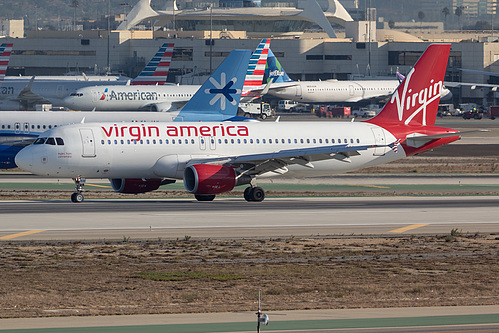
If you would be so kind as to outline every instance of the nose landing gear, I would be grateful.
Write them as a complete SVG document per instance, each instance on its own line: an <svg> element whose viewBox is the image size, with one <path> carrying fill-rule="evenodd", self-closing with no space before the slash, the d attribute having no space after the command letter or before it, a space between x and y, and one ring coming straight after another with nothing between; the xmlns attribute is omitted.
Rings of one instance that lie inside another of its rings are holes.
<svg viewBox="0 0 499 333"><path fill-rule="evenodd" d="M75 194L74 192L71 196L71 201L75 203L79 203L84 201L84 197L82 193L84 191L83 189L86 179L80 176L73 178L73 180L75 183Z"/></svg>

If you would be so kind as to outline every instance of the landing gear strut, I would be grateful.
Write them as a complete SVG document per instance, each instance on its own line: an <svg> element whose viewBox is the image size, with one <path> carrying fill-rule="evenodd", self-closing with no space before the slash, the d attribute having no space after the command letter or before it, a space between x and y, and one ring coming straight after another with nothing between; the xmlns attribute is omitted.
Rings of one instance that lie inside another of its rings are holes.
<svg viewBox="0 0 499 333"><path fill-rule="evenodd" d="M73 180L75 183L75 194L74 192L71 196L71 201L77 203L83 202L84 201L84 197L82 193L84 191L83 189L86 179L79 176L75 178L73 178Z"/></svg>
<svg viewBox="0 0 499 333"><path fill-rule="evenodd" d="M251 202L259 202L263 201L265 197L265 193L262 187L252 187L250 186L245 189L244 193L244 197L246 201Z"/></svg>

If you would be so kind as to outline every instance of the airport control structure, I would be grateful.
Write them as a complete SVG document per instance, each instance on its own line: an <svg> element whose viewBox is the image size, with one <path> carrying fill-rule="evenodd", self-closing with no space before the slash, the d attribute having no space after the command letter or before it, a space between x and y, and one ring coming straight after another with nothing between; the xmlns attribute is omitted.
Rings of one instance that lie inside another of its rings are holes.
<svg viewBox="0 0 499 333"><path fill-rule="evenodd" d="M151 9L150 0L139 0L115 30L39 31L25 31L21 38L16 27L17 36L9 35L0 38L0 43L14 43L7 75L61 75L69 71L122 73L134 78L163 43L175 43L167 82L186 84L200 84L225 58L233 49L254 49L262 38L271 38L271 49L291 79L305 81L338 79L338 80L378 78L382 77L394 79L397 72L405 75L430 43L452 43L445 81L472 82L479 84L498 84L499 77L472 72L467 70L499 73L499 40L489 31L445 31L441 24L429 25L424 29L413 29L408 25L397 24L402 28L389 28L382 18L376 18L375 8L362 14L362 10L345 0L297 0L284 2L259 0L246 1L222 0L213 3L186 1L179 6L176 1L169 1L166 7L160 10ZM486 106L499 104L499 93L494 88L466 86L451 88L454 103L473 103Z"/></svg>

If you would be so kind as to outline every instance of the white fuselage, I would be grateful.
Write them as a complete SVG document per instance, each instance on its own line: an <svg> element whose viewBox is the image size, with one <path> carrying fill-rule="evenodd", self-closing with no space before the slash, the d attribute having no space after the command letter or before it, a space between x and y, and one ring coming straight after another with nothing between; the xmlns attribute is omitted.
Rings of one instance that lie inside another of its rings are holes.
<svg viewBox="0 0 499 333"><path fill-rule="evenodd" d="M271 85L269 92L272 95L283 99L294 100L298 102L309 103L322 103L357 102L363 100L391 95L399 85L399 80L374 80L352 81L345 81L328 80L324 81L302 81L279 83L275 83Z"/></svg>
<svg viewBox="0 0 499 333"><path fill-rule="evenodd" d="M164 122L173 121L178 113L137 112L77 112L59 111L55 112L25 111L4 111L0 113L0 145L4 142L9 141L26 139L36 137L48 130L59 126L71 124L103 122Z"/></svg>
<svg viewBox="0 0 499 333"><path fill-rule="evenodd" d="M68 80L39 80L35 79L32 84L28 93L22 91L29 85L29 81L21 80L10 80L0 82L0 100L8 103L0 103L0 110L15 110L14 107L19 110L26 110L26 105L39 104L47 101L56 106L62 106L62 100L76 90L84 87L102 84L113 86L118 85L124 86L127 81L117 81L113 80L107 81L90 81Z"/></svg>
<svg viewBox="0 0 499 333"><path fill-rule="evenodd" d="M200 85L165 85L157 86L137 85L135 86L100 86L88 87L77 90L69 96L65 98L63 104L70 109L86 111L94 110L110 111L114 110L129 111L142 109L155 106L155 111L166 111L171 109L171 103L186 102L193 96L200 87Z"/></svg>
<svg viewBox="0 0 499 333"><path fill-rule="evenodd" d="M386 142L393 142L395 139L391 133L378 126L367 123L309 122L305 123L289 122L272 123L268 122L224 122L220 123L107 123L63 126L44 133L42 137L62 138L64 145L35 144L25 148L17 155L16 160L20 167L36 174L53 177L133 178L171 178L182 179L184 170L188 163L209 163L209 159L231 158L243 155L266 154L272 159L272 155L289 149L342 146L359 147L359 151L348 155L334 153L316 154L311 157L308 165L291 163L261 176L269 176L282 174L292 176L312 176L342 173L396 160L406 156L402 148L395 151L386 146ZM381 147L364 148L372 145L384 145Z"/></svg>

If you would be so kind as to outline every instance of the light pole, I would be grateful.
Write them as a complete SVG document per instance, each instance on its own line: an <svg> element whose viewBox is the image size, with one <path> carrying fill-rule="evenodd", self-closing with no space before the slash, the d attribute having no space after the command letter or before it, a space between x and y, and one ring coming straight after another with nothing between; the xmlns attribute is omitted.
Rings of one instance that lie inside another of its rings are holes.
<svg viewBox="0 0 499 333"><path fill-rule="evenodd" d="M210 8L210 76L212 73L212 47L213 43L212 34L213 26L212 13L213 3L211 3Z"/></svg>
<svg viewBox="0 0 499 333"><path fill-rule="evenodd" d="M69 6L73 8L74 8L74 12L73 27L73 31L76 31L76 9L78 6L78 0L73 0L71 5Z"/></svg>

